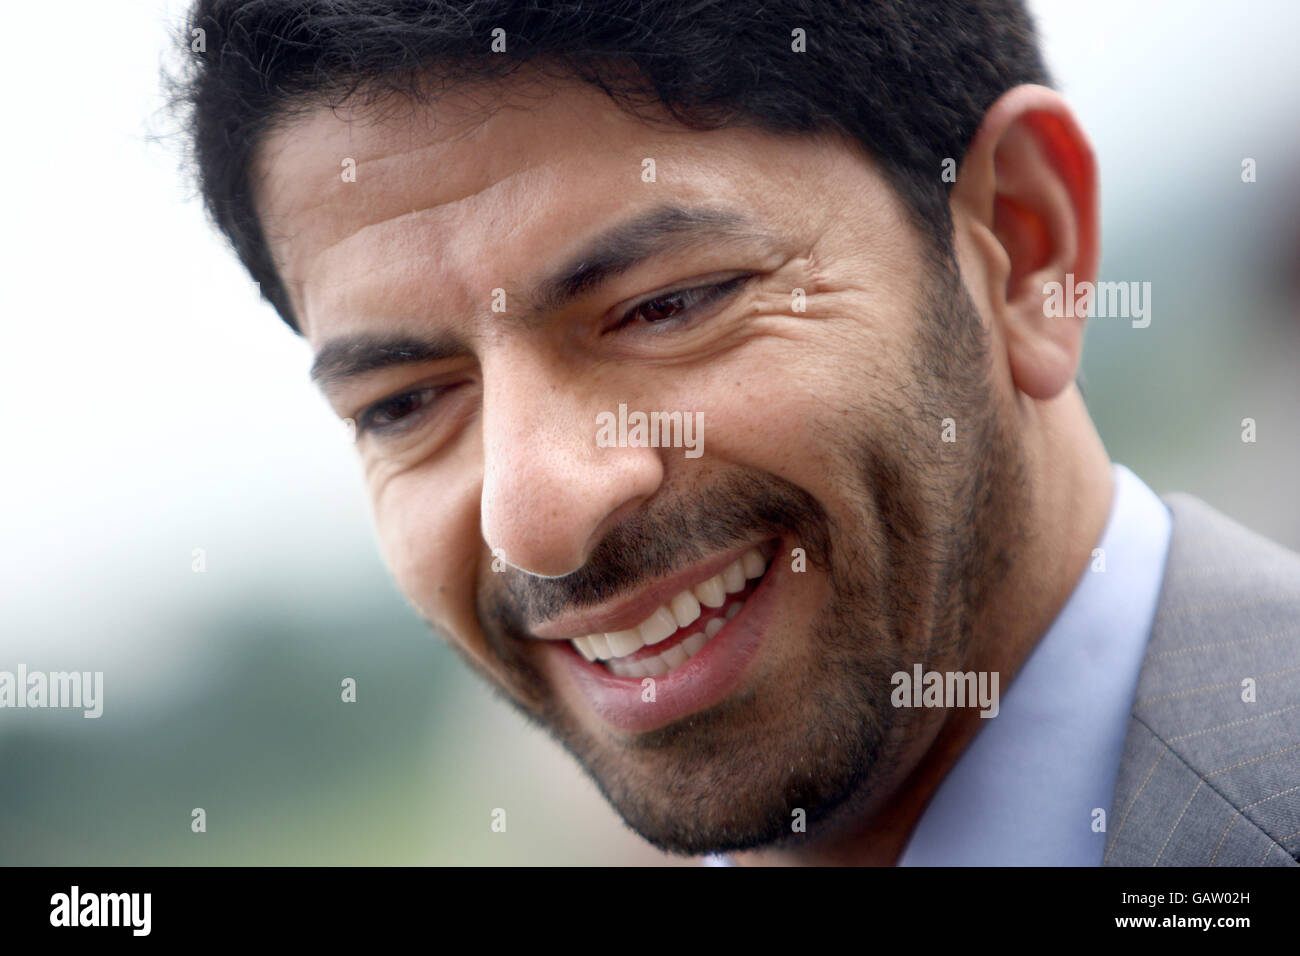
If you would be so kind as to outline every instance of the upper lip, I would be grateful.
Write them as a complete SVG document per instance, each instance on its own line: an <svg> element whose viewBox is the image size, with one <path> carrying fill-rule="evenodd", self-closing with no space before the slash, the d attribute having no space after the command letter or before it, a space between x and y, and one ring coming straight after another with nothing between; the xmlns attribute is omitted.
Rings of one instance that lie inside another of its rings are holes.
<svg viewBox="0 0 1300 956"><path fill-rule="evenodd" d="M597 606L570 613L529 628L532 635L544 639L571 639L595 633L605 633L628 629L639 626L661 605L667 604L677 594L707 580L722 571L752 548L762 548L759 542L751 542L733 550L701 562L671 576L646 586L632 596L609 601Z"/></svg>

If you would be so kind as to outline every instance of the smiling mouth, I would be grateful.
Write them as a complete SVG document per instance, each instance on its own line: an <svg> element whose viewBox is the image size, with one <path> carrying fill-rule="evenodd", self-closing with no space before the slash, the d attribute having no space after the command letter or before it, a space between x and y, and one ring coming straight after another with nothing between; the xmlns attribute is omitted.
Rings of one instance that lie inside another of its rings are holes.
<svg viewBox="0 0 1300 956"><path fill-rule="evenodd" d="M762 546L749 549L721 572L679 593L658 608L641 624L625 630L592 634L570 639L571 645L588 661L599 664L615 676L627 678L658 677L680 667L704 648L741 609L745 601L761 582L771 563L773 548Z"/></svg>

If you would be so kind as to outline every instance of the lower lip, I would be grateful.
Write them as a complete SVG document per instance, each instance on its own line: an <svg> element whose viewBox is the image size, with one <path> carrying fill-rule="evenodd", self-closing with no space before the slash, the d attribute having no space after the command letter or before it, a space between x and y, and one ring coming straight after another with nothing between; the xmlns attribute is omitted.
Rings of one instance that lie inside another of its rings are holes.
<svg viewBox="0 0 1300 956"><path fill-rule="evenodd" d="M677 668L655 678L624 678L613 675L604 665L585 660L567 640L546 642L548 650L568 668L573 680L595 714L614 729L631 733L647 732L719 703L739 685L747 673L767 631L776 606L776 594L783 570L775 556L765 575L739 611L699 652ZM643 700L647 680L654 680L654 701Z"/></svg>

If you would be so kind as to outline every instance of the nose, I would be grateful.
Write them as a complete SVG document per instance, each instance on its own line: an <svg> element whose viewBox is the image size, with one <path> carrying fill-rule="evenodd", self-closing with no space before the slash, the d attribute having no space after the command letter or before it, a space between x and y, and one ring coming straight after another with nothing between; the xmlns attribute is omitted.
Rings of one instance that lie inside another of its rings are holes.
<svg viewBox="0 0 1300 956"><path fill-rule="evenodd" d="M540 361L515 361L506 369L484 369L482 417L483 472L481 523L484 540L508 565L542 577L560 577L581 567L606 531L653 494L663 481L663 465L657 448L597 447L597 414L616 409L619 400L607 401L598 389L575 386L571 368L558 368Z"/></svg>

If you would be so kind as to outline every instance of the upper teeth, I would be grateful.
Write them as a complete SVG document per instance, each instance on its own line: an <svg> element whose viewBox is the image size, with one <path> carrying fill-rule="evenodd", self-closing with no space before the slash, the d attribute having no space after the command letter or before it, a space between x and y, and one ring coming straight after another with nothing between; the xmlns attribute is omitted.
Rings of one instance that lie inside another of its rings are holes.
<svg viewBox="0 0 1300 956"><path fill-rule="evenodd" d="M766 569L766 561L757 549L750 549L720 573L674 596L667 604L661 605L644 621L636 627L614 632L598 633L572 639L572 643L587 660L610 660L628 656L647 646L657 644L698 619L703 614L701 605L716 609L725 603L726 595L742 591L748 580L762 576Z"/></svg>

